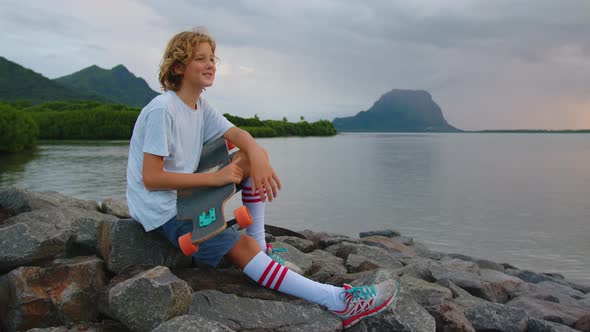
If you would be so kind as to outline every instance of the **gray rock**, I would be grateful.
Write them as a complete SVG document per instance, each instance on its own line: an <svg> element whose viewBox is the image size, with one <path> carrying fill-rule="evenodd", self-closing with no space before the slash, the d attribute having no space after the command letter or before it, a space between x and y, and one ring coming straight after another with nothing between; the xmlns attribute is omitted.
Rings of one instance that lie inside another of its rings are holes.
<svg viewBox="0 0 590 332"><path fill-rule="evenodd" d="M528 328L527 332L573 332L578 331L564 325L543 320L536 319L534 318L530 318L528 324Z"/></svg>
<svg viewBox="0 0 590 332"><path fill-rule="evenodd" d="M301 232L301 234L305 236L306 239L311 241L315 243L319 246L320 242L323 240L325 240L330 237L328 233L324 232L315 232L311 230L307 229L306 229Z"/></svg>
<svg viewBox="0 0 590 332"><path fill-rule="evenodd" d="M0 229L0 273L8 271L19 266L40 264L56 257L63 257L68 252L82 254L92 254L96 252L96 225L103 221L112 220L116 218L93 211L75 208L52 208L22 213L6 220L5 224Z"/></svg>
<svg viewBox="0 0 590 332"><path fill-rule="evenodd" d="M393 230L390 229L386 230L380 230L374 231L360 232L358 237L362 238L372 236L382 236L392 238L401 236L400 232Z"/></svg>
<svg viewBox="0 0 590 332"><path fill-rule="evenodd" d="M464 315L464 310L456 304L452 302L443 303L426 307L427 311L433 316L436 322L437 330L442 331L465 332L475 332L475 330L471 324Z"/></svg>
<svg viewBox="0 0 590 332"><path fill-rule="evenodd" d="M328 235L330 236L325 239L323 239L319 242L320 248L324 249L333 245L338 244L345 242L352 243L360 243L358 239L354 239L350 237L342 235Z"/></svg>
<svg viewBox="0 0 590 332"><path fill-rule="evenodd" d="M79 324L72 326L71 325L67 326L52 327L44 328L35 328L26 331L28 332L71 332L75 331L94 332L123 332L130 331L124 326L118 322L110 320L103 320L99 323L88 323L88 322Z"/></svg>
<svg viewBox="0 0 590 332"><path fill-rule="evenodd" d="M445 287L406 275L402 275L399 280L401 285L404 290L411 294L414 299L423 307L440 304L451 300L453 296L451 290Z"/></svg>
<svg viewBox="0 0 590 332"><path fill-rule="evenodd" d="M190 267L192 258L184 256L180 250L174 247L162 236L154 231L150 232L145 232L142 226L136 221L132 219L119 219L101 223L98 232L98 249L106 264L108 270L118 274L125 268L135 265L165 266L173 268Z"/></svg>
<svg viewBox="0 0 590 332"><path fill-rule="evenodd" d="M392 331L411 332L415 331L426 332L434 332L436 328L436 324L434 318L412 298L412 296L402 287L399 296L394 303L382 312L375 316L369 317L362 320L356 325L349 329L351 331Z"/></svg>
<svg viewBox="0 0 590 332"><path fill-rule="evenodd" d="M268 243L274 242L276 241L276 237L274 235L267 233L265 233L265 242Z"/></svg>
<svg viewBox="0 0 590 332"><path fill-rule="evenodd" d="M487 303L486 301L478 297L472 295L463 289L454 284L451 280L447 279L441 279L435 282L437 284L447 288L451 290L454 302L459 305L464 309L471 308L479 305L483 303Z"/></svg>
<svg viewBox="0 0 590 332"><path fill-rule="evenodd" d="M265 232L270 234L276 237L281 236L286 236L297 237L305 240L305 236L300 233L284 228L267 224L265 224Z"/></svg>
<svg viewBox="0 0 590 332"><path fill-rule="evenodd" d="M411 248L401 242L396 238L391 238L380 236L368 236L360 239L360 243L365 244L371 246L375 246L380 247L389 251L396 254L399 253L411 257L416 256L415 250Z"/></svg>
<svg viewBox="0 0 590 332"><path fill-rule="evenodd" d="M566 284L570 287L581 292L586 294L590 294L590 285L588 284L584 284L582 283L569 280L565 279L564 282Z"/></svg>
<svg viewBox="0 0 590 332"><path fill-rule="evenodd" d="M563 284L552 281L543 281L536 284L547 291L565 294L575 299L579 300L584 298L584 293L581 292Z"/></svg>
<svg viewBox="0 0 590 332"><path fill-rule="evenodd" d="M326 248L325 251L336 256L346 260L350 254L354 254L362 256L374 262L382 267L392 269L398 269L403 267L403 264L390 253L386 250L378 247L367 246L367 245L342 242L343 243L336 244Z"/></svg>
<svg viewBox="0 0 590 332"><path fill-rule="evenodd" d="M97 201L83 200L74 198L55 192L43 192L39 193L20 188L12 187L5 188L0 188L0 207L12 210L17 214L36 210L60 207L78 208L97 211L99 208Z"/></svg>
<svg viewBox="0 0 590 332"><path fill-rule="evenodd" d="M194 315L184 315L182 316L178 316L162 324L151 332L228 332L235 331L227 326L218 322Z"/></svg>
<svg viewBox="0 0 590 332"><path fill-rule="evenodd" d="M554 281L555 278L552 277L544 274L528 270L518 270L516 274L516 276L523 280L524 281L530 283L538 283L544 281Z"/></svg>
<svg viewBox="0 0 590 332"><path fill-rule="evenodd" d="M329 279L336 275L344 274L348 271L344 266L344 259L337 257L322 250L315 250L307 255L311 257L312 265L308 273L313 280L320 282L325 282Z"/></svg>
<svg viewBox="0 0 590 332"><path fill-rule="evenodd" d="M527 328L529 318L525 310L496 303L484 303L465 310L465 316L471 323L476 330L512 332L524 332Z"/></svg>
<svg viewBox="0 0 590 332"><path fill-rule="evenodd" d="M579 330L583 332L590 332L590 312L586 314L578 319L574 325L574 329Z"/></svg>
<svg viewBox="0 0 590 332"><path fill-rule="evenodd" d="M106 198L102 203L100 209L101 212L121 218L131 218L126 201L121 201L110 198Z"/></svg>
<svg viewBox="0 0 590 332"><path fill-rule="evenodd" d="M226 294L216 291L198 291L193 294L189 312L191 315L195 315L219 322L234 330L282 331L341 331L341 322L337 317L321 309L317 305L307 304L298 305L284 302L242 298L235 295Z"/></svg>
<svg viewBox="0 0 590 332"><path fill-rule="evenodd" d="M382 267L375 262L363 256L358 255L354 254L349 254L346 260L345 266L349 273L353 273L374 270Z"/></svg>
<svg viewBox="0 0 590 332"><path fill-rule="evenodd" d="M168 268L159 266L139 274L114 286L108 293L108 311L114 315L116 319L133 331L148 331L153 329L170 319L187 313L191 300L191 289L185 282L172 274Z"/></svg>
<svg viewBox="0 0 590 332"><path fill-rule="evenodd" d="M298 238L299 237L285 236L278 236L280 237L276 237L275 241L286 243L296 248L300 251L304 253L308 253L319 248L319 245L310 240Z"/></svg>
<svg viewBox="0 0 590 332"><path fill-rule="evenodd" d="M575 306L552 302L526 296L522 296L505 303L508 305L524 309L529 315L535 318L563 324L571 326L580 318L584 315L588 313L588 309L580 306Z"/></svg>
<svg viewBox="0 0 590 332"><path fill-rule="evenodd" d="M399 273L403 275L407 275L416 278L421 279L428 282L434 282L437 280L433 276L430 270L430 260L421 257L417 257L410 261L405 261L406 265L403 268L399 269Z"/></svg>
<svg viewBox="0 0 590 332"><path fill-rule="evenodd" d="M46 267L21 267L12 271L0 279L0 316L6 331L24 330L39 327L48 327L66 324L73 324L88 321L96 320L98 313L97 307L98 297L98 290L106 284L103 261L96 257L80 257L72 259L56 260Z"/></svg>
<svg viewBox="0 0 590 332"><path fill-rule="evenodd" d="M430 259L431 260L439 260L446 256L446 254L438 251L431 250L424 244L422 242L414 241L414 242L410 247L415 251L418 256Z"/></svg>
<svg viewBox="0 0 590 332"><path fill-rule="evenodd" d="M303 253L294 247L286 243L277 241L270 243L274 248L286 248L288 251L284 253L279 253L280 257L294 264L302 270L304 274L308 272L312 265L312 261L308 258L306 254Z"/></svg>
<svg viewBox="0 0 590 332"><path fill-rule="evenodd" d="M504 272L505 270L504 266L501 264L491 261L483 259L476 259L475 262L480 268L485 269L495 270L500 272Z"/></svg>
<svg viewBox="0 0 590 332"><path fill-rule="evenodd" d="M551 302L564 304L565 305L569 305L578 306L584 304L577 300L566 293L560 291L560 288L548 287L542 287L540 282L539 284L526 283L514 291L510 294L511 298L515 298L523 296L527 297L531 297Z"/></svg>

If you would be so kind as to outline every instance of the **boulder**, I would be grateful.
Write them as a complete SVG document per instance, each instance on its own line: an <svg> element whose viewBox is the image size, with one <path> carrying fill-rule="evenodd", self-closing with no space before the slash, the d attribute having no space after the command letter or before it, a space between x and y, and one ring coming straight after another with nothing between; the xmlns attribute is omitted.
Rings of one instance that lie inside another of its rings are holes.
<svg viewBox="0 0 590 332"><path fill-rule="evenodd" d="M21 267L12 271L0 279L0 317L6 331L24 330L37 327L41 328L96 320L98 315L98 290L106 285L106 280L103 261L96 257L79 257L71 259L54 260L48 267Z"/></svg>
<svg viewBox="0 0 590 332"><path fill-rule="evenodd" d="M192 297L189 314L207 318L225 325L234 330L283 331L341 331L341 321L334 315L313 304L302 304L298 305L285 302L243 298L230 294L226 294L212 290L195 292Z"/></svg>
<svg viewBox="0 0 590 332"><path fill-rule="evenodd" d="M577 320L573 327L577 330L584 332L590 332L590 310L588 313L581 317Z"/></svg>
<svg viewBox="0 0 590 332"><path fill-rule="evenodd" d="M16 214L42 209L59 208L77 208L98 211L99 207L97 201L85 200L69 197L57 192L35 192L20 188L12 187L7 187L5 188L0 188L0 208L11 210Z"/></svg>
<svg viewBox="0 0 590 332"><path fill-rule="evenodd" d="M527 327L529 318L525 310L497 303L491 303L487 302L465 310L465 316L476 330L490 331L523 332L527 330Z"/></svg>
<svg viewBox="0 0 590 332"><path fill-rule="evenodd" d="M297 237L305 240L305 236L300 233L284 228L267 224L265 224L265 232L270 234L276 237L281 236L286 236Z"/></svg>
<svg viewBox="0 0 590 332"><path fill-rule="evenodd" d="M319 282L325 282L332 277L336 275L343 274L347 273L347 269L344 266L344 259L337 257L322 250L315 250L307 255L311 257L312 265L308 273L310 276L310 278Z"/></svg>
<svg viewBox="0 0 590 332"><path fill-rule="evenodd" d="M527 296L521 296L506 303L506 304L514 307L521 308L527 312L530 316L541 320L545 320L570 326L574 325L578 319L588 313L588 309L584 307L561 304Z"/></svg>
<svg viewBox="0 0 590 332"><path fill-rule="evenodd" d="M273 242L276 241L286 243L294 247L300 251L304 253L308 253L319 248L319 245L312 241L306 239L302 239L298 237L288 236L277 236Z"/></svg>
<svg viewBox="0 0 590 332"><path fill-rule="evenodd" d="M181 316L178 316L162 324L150 332L230 332L235 331L227 326L218 322L203 317L192 315L185 315Z"/></svg>
<svg viewBox="0 0 590 332"><path fill-rule="evenodd" d="M384 268L395 269L402 268L403 264L390 253L386 250L378 247L369 246L362 244L358 244L346 242L342 242L326 248L325 251L331 254L346 260L350 254L354 254L362 256Z"/></svg>
<svg viewBox="0 0 590 332"><path fill-rule="evenodd" d="M397 237L401 236L401 233L397 231L389 229L385 230L378 230L374 231L360 232L358 237L362 238L374 236L380 236L390 238Z"/></svg>
<svg viewBox="0 0 590 332"><path fill-rule="evenodd" d="M22 213L6 220L5 224L0 229L0 273L9 271L17 267L27 265L38 265L58 257L71 256L96 253L96 245L97 227L101 222L115 220L115 217L102 214L96 211L87 210L76 208L51 208Z"/></svg>
<svg viewBox="0 0 590 332"><path fill-rule="evenodd" d="M100 209L101 212L107 214L115 216L124 219L131 218L126 201L114 200L116 199L108 198L104 200L103 199Z"/></svg>
<svg viewBox="0 0 590 332"><path fill-rule="evenodd" d="M380 265L373 261L363 256L358 255L354 254L349 254L346 260L345 266L349 273L354 273L368 271L377 269L382 267Z"/></svg>
<svg viewBox="0 0 590 332"><path fill-rule="evenodd" d="M105 222L100 224L98 232L98 247L100 255L104 260L108 270L118 274L125 268L135 265L165 266L173 268L190 267L192 259L183 255L181 251L170 244L169 241L155 231L149 232L145 232L142 226L136 221L132 219L118 219Z"/></svg>
<svg viewBox="0 0 590 332"><path fill-rule="evenodd" d="M400 276L400 283L406 292L410 293L417 302L424 307L435 305L447 302L451 300L453 296L451 290L445 287L406 275Z"/></svg>
<svg viewBox="0 0 590 332"><path fill-rule="evenodd" d="M320 242L325 240L330 237L328 233L324 232L315 232L311 230L307 229L301 231L301 233L306 239L311 241L315 243L319 246Z"/></svg>
<svg viewBox="0 0 590 332"><path fill-rule="evenodd" d="M456 304L452 302L448 302L426 307L427 311L433 316L436 322L437 330L443 331L466 332L475 332L475 330L471 324L464 315L464 310Z"/></svg>
<svg viewBox="0 0 590 332"><path fill-rule="evenodd" d="M173 275L167 267L158 266L117 284L108 293L108 312L132 331L150 331L165 322L173 318L187 313L191 302L191 289L187 283Z"/></svg>
<svg viewBox="0 0 590 332"><path fill-rule="evenodd" d="M411 248L404 244L396 238L391 238L380 236L374 235L376 236L367 236L360 239L360 243L372 246L377 246L387 250L390 250L395 253L398 252L408 256L416 256L415 250Z"/></svg>
<svg viewBox="0 0 590 332"><path fill-rule="evenodd" d="M565 325L560 324L543 320L536 319L534 318L529 319L527 332L573 332L577 331Z"/></svg>

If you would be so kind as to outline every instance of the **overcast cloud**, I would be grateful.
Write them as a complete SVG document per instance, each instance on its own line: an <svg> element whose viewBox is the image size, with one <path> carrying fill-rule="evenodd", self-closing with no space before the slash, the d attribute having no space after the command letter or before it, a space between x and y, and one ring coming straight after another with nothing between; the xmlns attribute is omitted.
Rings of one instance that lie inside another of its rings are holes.
<svg viewBox="0 0 590 332"><path fill-rule="evenodd" d="M463 129L520 128L573 129L590 128L590 0L512 0L478 1L454 0L372 1L368 2L323 0L319 1L133 1L43 1L5 0L0 3L0 55L51 78L63 76L94 64L107 69L122 64L147 81L154 90L160 91L157 79L158 66L165 44L174 33L197 26L206 26L218 43L217 55L221 60L215 85L205 93L207 97L221 111L237 115L279 119L286 115L293 122L303 115L307 120L332 119L336 116L350 116L367 109L384 93L392 89L423 89L430 92L450 123Z"/></svg>

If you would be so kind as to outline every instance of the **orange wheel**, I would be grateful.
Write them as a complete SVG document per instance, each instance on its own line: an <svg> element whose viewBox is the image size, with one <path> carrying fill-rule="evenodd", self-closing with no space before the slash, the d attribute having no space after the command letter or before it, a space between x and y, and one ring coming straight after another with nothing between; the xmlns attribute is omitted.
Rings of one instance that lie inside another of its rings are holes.
<svg viewBox="0 0 590 332"><path fill-rule="evenodd" d="M249 211L246 206L241 206L234 211L234 215L238 224L241 228L245 228L253 224L253 220L251 215Z"/></svg>
<svg viewBox="0 0 590 332"><path fill-rule="evenodd" d="M178 238L179 245L184 255L189 256L190 256L195 253L199 250L198 245L193 244L191 240L192 234L193 233L186 233Z"/></svg>
<svg viewBox="0 0 590 332"><path fill-rule="evenodd" d="M230 151L236 147L231 141L227 140L226 140L228 151Z"/></svg>

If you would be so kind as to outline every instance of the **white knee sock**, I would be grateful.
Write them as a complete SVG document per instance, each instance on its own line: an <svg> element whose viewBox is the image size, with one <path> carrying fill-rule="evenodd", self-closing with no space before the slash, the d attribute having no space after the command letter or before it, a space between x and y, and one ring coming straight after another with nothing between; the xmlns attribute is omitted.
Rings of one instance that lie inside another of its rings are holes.
<svg viewBox="0 0 590 332"><path fill-rule="evenodd" d="M264 287L278 291L287 294L302 298L308 301L325 306L330 310L335 311L345 310L346 306L345 303L339 299L339 295L344 289L316 282L291 271L268 257L265 253L260 252L244 267L243 272L256 282Z"/></svg>
<svg viewBox="0 0 590 332"><path fill-rule="evenodd" d="M262 251L266 252L266 247L264 223L265 203L260 198L259 191L253 192L250 177L247 177L242 183L242 199L243 205L247 207L251 214L254 222L253 224L246 228L246 233L257 241Z"/></svg>

